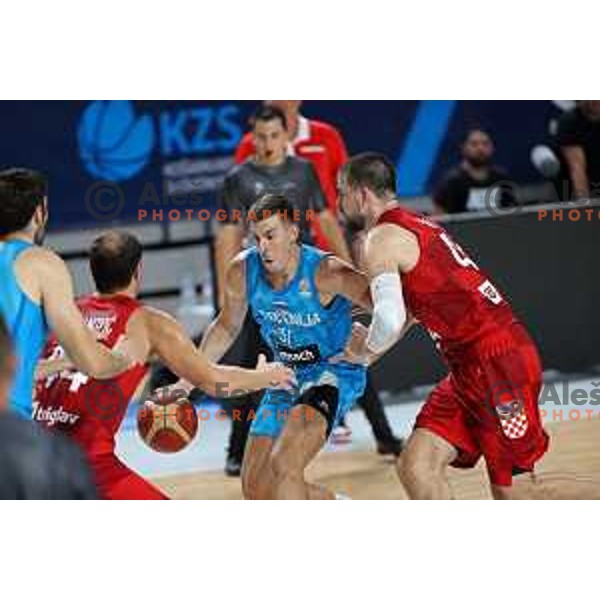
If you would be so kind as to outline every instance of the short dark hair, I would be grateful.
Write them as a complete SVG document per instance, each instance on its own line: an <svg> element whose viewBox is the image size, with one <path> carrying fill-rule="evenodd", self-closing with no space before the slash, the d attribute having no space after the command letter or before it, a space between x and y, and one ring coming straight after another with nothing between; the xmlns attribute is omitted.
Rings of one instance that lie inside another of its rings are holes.
<svg viewBox="0 0 600 600"><path fill-rule="evenodd" d="M90 250L90 266L93 278L98 292L108 294L116 292L125 288L130 284L136 269L142 257L142 246L136 237L126 232L118 231L109 231L95 239Z"/></svg>
<svg viewBox="0 0 600 600"><path fill-rule="evenodd" d="M257 122L266 122L274 120L280 120L284 130L287 130L288 125L286 115L279 107L271 105L261 105L254 113L250 120L252 128L254 128Z"/></svg>
<svg viewBox="0 0 600 600"><path fill-rule="evenodd" d="M0 235L7 235L24 229L30 222L36 209L47 195L47 177L41 173L33 170L21 168L9 168L0 171Z"/></svg>
<svg viewBox="0 0 600 600"><path fill-rule="evenodd" d="M250 210L256 217L257 221L265 220L278 214L285 219L293 220L293 213L294 207L290 200L284 194L270 193L262 196L254 202Z"/></svg>
<svg viewBox="0 0 600 600"><path fill-rule="evenodd" d="M488 130L481 126L476 125L472 125L467 128L464 134L461 141L461 146L465 145L473 134L477 133L481 133L488 137L490 140L494 140Z"/></svg>
<svg viewBox="0 0 600 600"><path fill-rule="evenodd" d="M10 335L5 321L0 313L0 375L5 375L8 369L8 364L9 358L12 354L12 344Z"/></svg>
<svg viewBox="0 0 600 600"><path fill-rule="evenodd" d="M366 152L354 156L345 164L342 171L342 175L348 185L352 187L363 186L369 189L378 196L382 196L396 193L396 172L394 164L383 154L372 152Z"/></svg>

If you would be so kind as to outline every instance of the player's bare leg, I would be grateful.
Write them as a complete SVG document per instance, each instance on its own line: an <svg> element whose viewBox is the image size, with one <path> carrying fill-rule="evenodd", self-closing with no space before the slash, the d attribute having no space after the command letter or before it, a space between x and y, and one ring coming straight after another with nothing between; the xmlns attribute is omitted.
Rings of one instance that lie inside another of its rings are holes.
<svg viewBox="0 0 600 600"><path fill-rule="evenodd" d="M245 452L241 478L244 498L250 500L260 500L275 499L276 495L275 484L271 461L275 439L265 436L254 436L250 435ZM325 488L316 484L306 483L309 500L334 499L334 495Z"/></svg>
<svg viewBox="0 0 600 600"><path fill-rule="evenodd" d="M274 498L274 484L272 471L270 461L275 439L265 436L256 436L250 435L246 446L242 468L241 477L243 494L245 499L252 500L265 500Z"/></svg>
<svg viewBox="0 0 600 600"><path fill-rule="evenodd" d="M543 474L525 473L513 478L513 486L502 486L492 485L492 494L495 499L510 499L514 500L535 499L541 500L562 499L600 499L600 483L588 477L582 477L578 475L558 474Z"/></svg>
<svg viewBox="0 0 600 600"><path fill-rule="evenodd" d="M292 409L281 435L275 445L272 456L272 467L275 485L275 497L279 499L334 499L335 495L324 488L306 483L304 477L305 469L326 442L327 423L324 417L313 408L305 405L298 405Z"/></svg>
<svg viewBox="0 0 600 600"><path fill-rule="evenodd" d="M452 499L451 489L447 479L447 466L457 458L457 450L442 438L423 428L418 428L411 435L397 463L398 475L410 499Z"/></svg>

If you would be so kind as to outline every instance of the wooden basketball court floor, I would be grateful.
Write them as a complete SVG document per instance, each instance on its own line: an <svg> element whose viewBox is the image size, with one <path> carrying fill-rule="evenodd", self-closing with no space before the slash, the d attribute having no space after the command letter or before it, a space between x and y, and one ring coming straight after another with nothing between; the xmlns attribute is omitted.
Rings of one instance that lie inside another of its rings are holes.
<svg viewBox="0 0 600 600"><path fill-rule="evenodd" d="M322 452L307 471L308 479L322 484L337 492L341 492L355 499L406 499L406 495L397 478L394 463L381 457L374 452L360 450L345 452ZM539 472L558 473L575 477L580 476L584 477L595 476L600 482L600 420L596 413L593 418L551 423L545 423L551 438L550 451L539 464ZM154 482L170 496L177 499L242 499L240 480L225 477L221 471L207 471L175 476L153 478ZM485 469L481 460L478 466L471 470L450 469L450 482L455 496L459 499L490 499Z"/></svg>

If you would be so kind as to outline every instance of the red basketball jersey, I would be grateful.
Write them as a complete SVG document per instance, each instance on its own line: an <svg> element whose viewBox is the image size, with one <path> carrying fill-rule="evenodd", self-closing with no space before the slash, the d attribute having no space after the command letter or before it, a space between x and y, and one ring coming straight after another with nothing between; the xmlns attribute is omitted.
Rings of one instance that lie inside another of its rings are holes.
<svg viewBox="0 0 600 600"><path fill-rule="evenodd" d="M37 385L35 401L33 407L33 418L46 426L61 430L82 446L88 455L96 455L114 452L115 436L123 420L130 400L148 371L148 365L138 365L110 380L97 380L75 370L64 371L42 381ZM128 321L134 312L142 306L138 301L124 295L105 298L90 295L78 299L77 303L86 323L94 332L98 340L109 348L113 348L125 333ZM56 359L64 356L64 350L53 337L47 344L43 357Z"/></svg>
<svg viewBox="0 0 600 600"><path fill-rule="evenodd" d="M383 212L376 225L388 223L399 226L411 232L417 237L421 255L416 265L410 272L402 274L403 290L406 304L409 310L429 332L446 358L458 359L467 346L493 332L500 331L515 320L510 305L488 277L442 227L427 218L399 207Z"/></svg>

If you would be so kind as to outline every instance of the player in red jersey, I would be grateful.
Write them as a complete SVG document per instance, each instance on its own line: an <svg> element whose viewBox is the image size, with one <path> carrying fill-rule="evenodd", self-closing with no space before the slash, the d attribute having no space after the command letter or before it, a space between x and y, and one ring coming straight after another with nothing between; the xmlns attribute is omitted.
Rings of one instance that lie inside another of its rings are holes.
<svg viewBox="0 0 600 600"><path fill-rule="evenodd" d="M448 466L473 467L482 455L485 459L494 498L600 497L600 485L559 476L534 476L534 467L548 449L548 437L542 426L537 403L542 381L541 365L537 350L525 328L516 318L508 302L487 276L441 226L419 215L401 208L395 196L396 176L394 167L386 157L371 152L353 157L342 170L339 185L341 207L347 218L368 231L365 247L365 263L369 272L374 308L372 322L359 355L364 359L390 348L416 320L431 334L449 369L449 375L434 389L417 418L414 430L398 463L399 476L410 498L450 498L451 491L445 475Z"/></svg>
<svg viewBox="0 0 600 600"><path fill-rule="evenodd" d="M55 339L49 342L39 369L40 374L32 417L46 426L63 431L83 448L92 468L101 497L108 499L165 499L165 495L127 467L115 456L115 436L124 418L129 401L146 380L150 359L158 358L183 379L213 395L227 395L227 390L246 389L253 391L274 385L289 388L293 378L292 371L275 363L268 364L261 360L257 370L215 365L199 352L178 323L165 313L142 305L136 298L140 288L142 247L134 237L126 233L108 232L96 239L90 251L90 266L98 293L81 298L77 303L86 323L95 333L99 342L112 349L124 335L138 356L147 356L146 364L138 365L113 379L101 381L91 378L71 368L62 348Z"/></svg>

